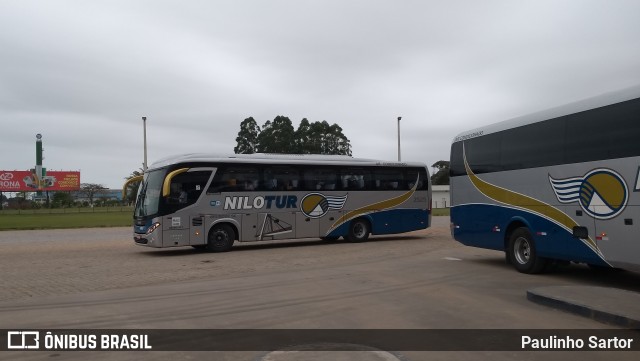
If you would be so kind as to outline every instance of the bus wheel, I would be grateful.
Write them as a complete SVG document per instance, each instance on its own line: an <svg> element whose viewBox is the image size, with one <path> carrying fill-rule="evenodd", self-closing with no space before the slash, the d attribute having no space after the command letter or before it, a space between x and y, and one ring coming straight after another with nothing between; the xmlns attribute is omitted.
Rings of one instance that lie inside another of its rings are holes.
<svg viewBox="0 0 640 361"><path fill-rule="evenodd" d="M369 236L370 232L370 227L369 222L365 219L361 218L354 220L350 223L349 232L347 238L348 241L353 242L363 242L367 240Z"/></svg>
<svg viewBox="0 0 640 361"><path fill-rule="evenodd" d="M544 270L547 260L537 256L535 245L529 231L525 226L514 230L510 237L509 241L508 254L510 258L510 262L514 266L516 270L522 273L533 274L539 273Z"/></svg>
<svg viewBox="0 0 640 361"><path fill-rule="evenodd" d="M221 225L216 225L209 231L208 237L207 250L213 252L225 252L230 250L233 245L235 238L235 233L231 227L227 225L223 224Z"/></svg>

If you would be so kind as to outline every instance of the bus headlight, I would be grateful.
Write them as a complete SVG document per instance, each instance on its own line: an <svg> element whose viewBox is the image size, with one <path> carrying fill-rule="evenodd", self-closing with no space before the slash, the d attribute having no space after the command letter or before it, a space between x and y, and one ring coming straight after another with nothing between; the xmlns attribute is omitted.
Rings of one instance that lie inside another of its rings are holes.
<svg viewBox="0 0 640 361"><path fill-rule="evenodd" d="M149 234L153 232L158 228L160 227L160 223L157 222L150 226L146 232L146 234Z"/></svg>

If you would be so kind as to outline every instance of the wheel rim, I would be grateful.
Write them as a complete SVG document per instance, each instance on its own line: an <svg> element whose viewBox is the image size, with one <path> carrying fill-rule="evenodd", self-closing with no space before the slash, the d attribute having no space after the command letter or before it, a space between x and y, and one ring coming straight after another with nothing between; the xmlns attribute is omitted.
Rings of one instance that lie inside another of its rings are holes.
<svg viewBox="0 0 640 361"><path fill-rule="evenodd" d="M214 244L217 246L221 246L225 244L227 242L228 236L225 231L216 231L213 236Z"/></svg>
<svg viewBox="0 0 640 361"><path fill-rule="evenodd" d="M363 238L366 234L366 227L361 223L359 222L354 225L353 230L354 236L358 238Z"/></svg>
<svg viewBox="0 0 640 361"><path fill-rule="evenodd" d="M531 247L529 242L525 237L520 237L515 240L514 245L514 255L517 262L521 264L525 264L529 262L531 255Z"/></svg>

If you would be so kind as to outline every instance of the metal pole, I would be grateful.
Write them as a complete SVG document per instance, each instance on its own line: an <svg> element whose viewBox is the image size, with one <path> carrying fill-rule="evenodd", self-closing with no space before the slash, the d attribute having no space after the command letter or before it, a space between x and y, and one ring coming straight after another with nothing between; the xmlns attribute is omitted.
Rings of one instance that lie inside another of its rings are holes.
<svg viewBox="0 0 640 361"><path fill-rule="evenodd" d="M42 135L37 133L36 138L36 156L35 175L36 179L35 179L38 191L42 190L43 186L42 179L43 181L42 166L43 155L42 140Z"/></svg>
<svg viewBox="0 0 640 361"><path fill-rule="evenodd" d="M143 168L143 172L146 173L147 171L147 145L146 126L146 117L144 116L142 118L143 122L143 126L144 146L144 155Z"/></svg>
<svg viewBox="0 0 640 361"><path fill-rule="evenodd" d="M398 162L402 161L401 160L401 154L400 137L400 121L402 117L398 117L397 119L398 123L397 131L398 143Z"/></svg>

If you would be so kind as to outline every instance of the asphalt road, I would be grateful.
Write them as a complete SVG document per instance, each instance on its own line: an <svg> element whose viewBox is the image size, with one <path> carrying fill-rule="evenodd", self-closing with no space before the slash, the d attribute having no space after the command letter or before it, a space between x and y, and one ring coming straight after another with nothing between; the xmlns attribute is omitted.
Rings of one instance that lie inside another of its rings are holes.
<svg viewBox="0 0 640 361"><path fill-rule="evenodd" d="M593 330L613 328L592 320L529 302L526 298L526 289L551 285L586 285L616 287L640 292L640 275L628 272L597 273L577 264L552 274L532 276L520 274L504 263L503 253L461 246L450 238L447 217L436 217L430 230L395 236L375 237L368 242L356 244L313 240L237 245L231 252L219 254L202 253L188 248L157 250L134 245L128 228L40 231L0 232L0 328L7 329L163 329L495 329L582 329ZM236 352L5 352L0 358L32 360L56 356L60 359L179 359L256 360L315 359L490 360L566 360L568 352L436 352L409 351L390 354L363 352L311 352L268 354L257 351ZM590 360L637 359L638 352L581 352L570 357Z"/></svg>

